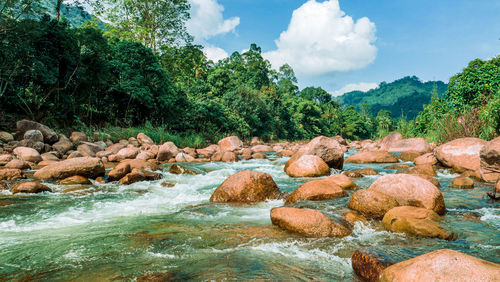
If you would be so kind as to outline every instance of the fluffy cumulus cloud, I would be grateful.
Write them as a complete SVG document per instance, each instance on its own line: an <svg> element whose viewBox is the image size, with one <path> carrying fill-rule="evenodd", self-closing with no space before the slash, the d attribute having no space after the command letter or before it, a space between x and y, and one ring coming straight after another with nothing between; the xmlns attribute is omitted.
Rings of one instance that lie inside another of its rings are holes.
<svg viewBox="0 0 500 282"><path fill-rule="evenodd" d="M204 51L208 58L216 61L228 56L226 51L218 47L212 46L206 42L207 40L213 37L235 31L235 28L240 24L240 17L235 17L227 19L224 19L223 15L224 7L219 4L217 0L189 0L191 7L191 19L186 24L187 29L190 34L193 35L196 43L205 46L205 50Z"/></svg>
<svg viewBox="0 0 500 282"><path fill-rule="evenodd" d="M353 91L360 91L365 92L369 90L374 89L378 87L378 83L372 83L362 82L360 83L348 84L341 88L341 89L334 91L330 93L332 96L339 96L344 94L345 93Z"/></svg>
<svg viewBox="0 0 500 282"><path fill-rule="evenodd" d="M275 41L277 49L264 54L271 62L275 68L286 63L290 64L298 74L313 76L334 72L342 72L360 69L374 62L378 50L374 45L376 38L375 33L376 29L375 24L365 17L361 18L356 21L351 17L345 14L340 8L338 0L332 0L321 2L310 0L294 11L287 30L281 33L280 37Z"/></svg>

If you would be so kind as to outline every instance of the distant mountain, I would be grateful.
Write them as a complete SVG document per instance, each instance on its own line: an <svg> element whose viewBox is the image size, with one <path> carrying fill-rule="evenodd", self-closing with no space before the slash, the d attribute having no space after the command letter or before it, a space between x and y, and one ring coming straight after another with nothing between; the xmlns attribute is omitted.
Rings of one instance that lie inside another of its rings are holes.
<svg viewBox="0 0 500 282"><path fill-rule="evenodd" d="M382 109L391 111L393 118L397 118L404 114L408 120L414 119L423 108L423 106L430 102L434 89L436 89L438 96L443 96L449 85L441 81L436 81L422 82L417 76L408 76L390 83L383 82L376 88L366 92L358 91L348 92L334 99L341 105L349 106L350 105L354 106L359 110L363 104L367 104L372 114L375 115Z"/></svg>
<svg viewBox="0 0 500 282"><path fill-rule="evenodd" d="M66 19L73 27L78 27L87 21L92 21L93 16L83 9L77 6L71 5L62 4L61 11L61 17ZM38 4L42 11L49 15L54 19L56 15L56 5L54 0L38 0L41 2Z"/></svg>

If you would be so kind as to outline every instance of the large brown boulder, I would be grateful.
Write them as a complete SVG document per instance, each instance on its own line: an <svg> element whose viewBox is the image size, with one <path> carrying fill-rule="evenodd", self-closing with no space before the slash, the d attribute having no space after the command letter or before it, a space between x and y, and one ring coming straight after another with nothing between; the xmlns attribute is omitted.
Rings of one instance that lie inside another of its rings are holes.
<svg viewBox="0 0 500 282"><path fill-rule="evenodd" d="M243 145L243 142L236 136L230 136L220 140L218 143L219 147L222 152L231 151L231 152L242 149Z"/></svg>
<svg viewBox="0 0 500 282"><path fill-rule="evenodd" d="M69 159L46 166L41 169L34 174L34 179L63 179L71 176L78 175L90 178L95 178L101 176L105 174L105 169L103 164L101 160L97 158L85 157L81 157L79 158L75 158Z"/></svg>
<svg viewBox="0 0 500 282"><path fill-rule="evenodd" d="M18 169L24 170L25 169L29 169L30 167L30 165L26 162L18 159L14 159L5 165L5 168Z"/></svg>
<svg viewBox="0 0 500 282"><path fill-rule="evenodd" d="M404 162L414 162L414 160L418 157L422 155L422 153L417 151L406 151L402 153L396 158Z"/></svg>
<svg viewBox="0 0 500 282"><path fill-rule="evenodd" d="M285 165L285 170L286 174L292 177L315 177L329 175L330 173L330 168L320 157L311 155L302 155L292 162L286 166Z"/></svg>
<svg viewBox="0 0 500 282"><path fill-rule="evenodd" d="M289 231L310 237L343 237L351 234L351 230L342 224L337 223L319 211L311 209L303 209L288 207L273 208L270 213L272 224Z"/></svg>
<svg viewBox="0 0 500 282"><path fill-rule="evenodd" d="M438 161L434 155L434 153L428 153L421 155L414 159L415 166L416 165L435 165L439 162Z"/></svg>
<svg viewBox="0 0 500 282"><path fill-rule="evenodd" d="M352 267L354 271L363 281L367 281L374 282L379 281L379 278L383 270L397 262L380 250L371 248L363 248L355 251L354 252L351 257Z"/></svg>
<svg viewBox="0 0 500 282"><path fill-rule="evenodd" d="M120 143L115 143L117 144L113 144L105 149L106 152L112 152L112 154L116 154L122 149L128 147L124 144Z"/></svg>
<svg viewBox="0 0 500 282"><path fill-rule="evenodd" d="M343 174L336 174L323 179L326 181L328 181L340 186L342 189L346 189L350 190L358 188L358 186L347 176Z"/></svg>
<svg viewBox="0 0 500 282"><path fill-rule="evenodd" d="M445 166L453 168L458 172L470 171L479 172L480 168L480 152L487 143L486 141L476 138L460 138L444 144L436 148L434 151L436 158Z"/></svg>
<svg viewBox="0 0 500 282"><path fill-rule="evenodd" d="M257 153L273 152L273 150L270 146L266 145L255 145L257 146L253 146L251 149L252 152Z"/></svg>
<svg viewBox="0 0 500 282"><path fill-rule="evenodd" d="M341 145L339 143L335 138L329 138L324 136L320 136L313 139L307 144L299 149L294 155L295 158L289 160L290 163L299 158L303 155L313 155L318 157L322 159L330 168L341 169L343 168L344 158L344 152Z"/></svg>
<svg viewBox="0 0 500 282"><path fill-rule="evenodd" d="M400 141L404 139L403 135L401 133L397 132L394 132L385 137L381 140L377 141L380 150L384 150L386 151L393 146L394 143ZM365 146L362 147L366 147L366 144Z"/></svg>
<svg viewBox="0 0 500 282"><path fill-rule="evenodd" d="M59 141L52 145L52 148L59 153L60 156L64 156L69 150L73 149L74 145L68 138L63 135L62 135L59 140Z"/></svg>
<svg viewBox="0 0 500 282"><path fill-rule="evenodd" d="M353 210L357 211L369 218L382 219L387 212L393 208L399 205L397 201L391 197L380 192L368 189L361 189L353 193L349 202L348 207Z"/></svg>
<svg viewBox="0 0 500 282"><path fill-rule="evenodd" d="M96 153L97 153L104 150L102 148L98 145L93 143L87 142L82 141L78 147L77 146L77 151L78 151L85 157L96 157Z"/></svg>
<svg viewBox="0 0 500 282"><path fill-rule="evenodd" d="M488 142L481 150L480 153L480 173L483 180L487 182L496 182L500 177L500 136Z"/></svg>
<svg viewBox="0 0 500 282"><path fill-rule="evenodd" d="M127 159L135 159L139 153L140 151L140 149L138 148L132 147L128 147L120 150L116 155L116 159L119 161L121 161Z"/></svg>
<svg viewBox="0 0 500 282"><path fill-rule="evenodd" d="M84 185L91 184L90 180L87 178L82 176L76 175L64 179L58 182L58 185Z"/></svg>
<svg viewBox="0 0 500 282"><path fill-rule="evenodd" d="M460 176L455 178L454 178L451 185L450 186L451 188L468 189L472 189L474 186L474 182L472 179L465 177Z"/></svg>
<svg viewBox="0 0 500 282"><path fill-rule="evenodd" d="M218 202L220 203L229 202L250 203L264 201L268 199L277 199L281 194L278 187L270 175L266 173L251 171L241 171L231 176L222 183L214 192L210 199L210 202Z"/></svg>
<svg viewBox="0 0 500 282"><path fill-rule="evenodd" d="M167 161L171 159L176 157L179 152L179 150L177 146L172 142L167 142L165 143L159 147L159 150L157 156L157 160L160 161Z"/></svg>
<svg viewBox="0 0 500 282"><path fill-rule="evenodd" d="M223 153L221 159L224 162L236 162L238 161L238 157L237 156L234 152L230 151L227 151Z"/></svg>
<svg viewBox="0 0 500 282"><path fill-rule="evenodd" d="M380 280L384 282L395 281L489 281L499 281L500 273L500 265L452 250L446 249L441 249L401 262L395 264L386 268L382 273Z"/></svg>
<svg viewBox="0 0 500 282"><path fill-rule="evenodd" d="M411 138L407 139L397 140L391 143L387 149L387 151L392 152L411 152L409 151L420 153L420 154L427 153L432 151L430 144L423 138Z"/></svg>
<svg viewBox="0 0 500 282"><path fill-rule="evenodd" d="M0 168L0 169L0 180L4 180L11 181L24 178L26 177L20 169Z"/></svg>
<svg viewBox="0 0 500 282"><path fill-rule="evenodd" d="M73 132L72 132L69 139L74 143L76 144L80 144L82 142L88 142L89 140L85 133L81 132L75 132L77 131Z"/></svg>
<svg viewBox="0 0 500 282"><path fill-rule="evenodd" d="M31 181L29 182L24 182L19 184L15 186L10 190L12 194L23 193L34 193L49 192L53 191L50 188L44 185L37 181Z"/></svg>
<svg viewBox="0 0 500 282"><path fill-rule="evenodd" d="M155 144L153 140L148 136L142 132L137 135L137 138L136 138L140 145L145 146L151 146Z"/></svg>
<svg viewBox="0 0 500 282"><path fill-rule="evenodd" d="M322 200L329 200L337 198L346 196L346 194L342 188L333 181L326 179L322 179L320 180L313 180L305 183L300 186L295 190L286 198L285 205L305 200L317 201Z"/></svg>
<svg viewBox="0 0 500 282"><path fill-rule="evenodd" d="M378 175L379 173L372 168L364 168L362 169L355 170L349 171L345 171L344 174L348 176L352 175L358 177L360 176L358 175L365 176L369 176Z"/></svg>
<svg viewBox="0 0 500 282"><path fill-rule="evenodd" d="M421 207L432 210L441 215L446 212L443 196L437 187L430 182L417 176L405 174L388 174L390 175L385 175L376 180L369 188L369 189L388 195L397 201L400 206L410 206Z"/></svg>
<svg viewBox="0 0 500 282"><path fill-rule="evenodd" d="M28 120L21 120L16 123L17 130L16 133L17 140L21 139L27 131L32 130L39 130L42 134L44 138L44 142L50 144L52 144L58 141L58 137L56 133L51 129L46 126L36 122Z"/></svg>
<svg viewBox="0 0 500 282"><path fill-rule="evenodd" d="M350 163L397 163L398 161L396 157L390 153L386 151L363 151L350 156L345 160L345 162Z"/></svg>
<svg viewBox="0 0 500 282"><path fill-rule="evenodd" d="M10 162L13 158L13 156L9 154L0 154L0 166L3 166Z"/></svg>
<svg viewBox="0 0 500 282"><path fill-rule="evenodd" d="M384 216L382 222L385 228L390 231L398 233L404 233L410 236L422 237L439 238L447 240L453 239L453 234L444 229L439 223L440 219L439 215L432 210L410 206L402 206L400 207L396 207L387 212Z"/></svg>
<svg viewBox="0 0 500 282"><path fill-rule="evenodd" d="M28 162L38 163L38 162L42 161L42 158L38 151L34 149L26 147L16 147L13 152L17 157L19 159Z"/></svg>

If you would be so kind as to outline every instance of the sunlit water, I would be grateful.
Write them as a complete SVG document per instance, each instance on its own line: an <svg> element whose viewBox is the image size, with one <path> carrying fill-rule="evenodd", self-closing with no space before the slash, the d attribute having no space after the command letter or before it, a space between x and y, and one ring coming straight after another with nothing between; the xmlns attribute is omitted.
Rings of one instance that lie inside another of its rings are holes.
<svg viewBox="0 0 500 282"><path fill-rule="evenodd" d="M458 235L459 239L453 242L437 239L417 239L385 231L379 220L355 224L353 234L344 238L304 238L281 230L271 224L269 213L271 208L283 205L283 199L250 205L210 204L209 199L214 190L228 177L240 170L251 170L269 173L283 192L291 192L307 180L290 178L282 171L287 158L268 160L254 160L231 163L184 164L203 173L199 175L172 175L164 168L164 180L137 183L129 186L121 186L116 184L90 185L87 189L68 194L61 193L66 187L46 183L56 192L33 195L10 195L9 191L0 195L0 279L81 280L133 280L144 273L155 272L169 272L177 279L206 280L243 280L260 279L283 280L357 280L353 273L350 258L353 251L361 247L379 247L399 261L436 249L451 248L500 264L500 210L497 203L491 202L485 194L493 188L486 186L478 186L470 191L448 188L454 175L442 171L438 172L448 212L443 218L443 226ZM295 203L301 207L313 207L330 216L342 216L347 210L348 197L328 201ZM396 173L381 164L358 165L346 164L344 170L371 167L383 174ZM367 188L378 176L353 179L362 188ZM467 213L477 214L480 219L470 219L462 216ZM160 184L165 181L176 185L169 189Z"/></svg>

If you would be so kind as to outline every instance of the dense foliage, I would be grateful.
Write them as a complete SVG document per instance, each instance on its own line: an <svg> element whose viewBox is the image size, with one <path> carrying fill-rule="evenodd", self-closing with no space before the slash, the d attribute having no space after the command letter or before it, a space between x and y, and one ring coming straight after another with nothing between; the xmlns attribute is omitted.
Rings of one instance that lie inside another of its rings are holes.
<svg viewBox="0 0 500 282"><path fill-rule="evenodd" d="M393 117L399 117L403 114L407 119L414 119L422 109L422 106L430 102L434 87L440 97L444 94L447 89L447 85L441 81L429 81L424 83L418 78L414 76L408 76L390 83L383 82L376 88L366 92L356 91L346 93L335 99L342 105L355 105L359 111L361 105L365 104L370 107L370 111L374 116L381 110L386 110L390 111Z"/></svg>
<svg viewBox="0 0 500 282"><path fill-rule="evenodd" d="M206 59L201 46L191 45L184 26L189 5L187 1L149 1L101 0L96 3L126 3L107 16L134 15L103 29L100 23L91 22L75 27L63 17L58 21L53 14L54 5L64 4L62 0L36 2L53 4L44 8L40 5L27 6L31 0L9 0L0 14L0 127L6 127L21 118L30 118L58 128L99 129L118 138L122 136L118 128L129 127L128 133L146 129L157 140L171 139L190 140L190 144L202 144L202 139L215 141L225 135L236 134L245 138L256 136L274 140L285 139L294 140L311 138L318 135L340 135L348 139L378 138L396 129L408 136L430 136L439 141L462 135L489 137L498 135L500 127L499 57L488 61L475 60L462 72L451 79L449 88L443 96L446 85L441 82L421 82L417 77L407 77L392 83L383 83L376 89L363 93L348 93L336 100L322 88L309 87L299 90L293 69L285 64L276 71L262 56L260 47L254 44L244 53L235 52L230 57L215 63ZM157 26L150 15L161 12L163 21L172 21L171 25ZM131 25L139 29L124 32ZM422 105L430 102L417 117Z"/></svg>
<svg viewBox="0 0 500 282"><path fill-rule="evenodd" d="M471 61L467 67L461 72L452 77L444 97L439 97L435 91L431 103L425 106L423 111L416 117L415 122L410 121L410 125L404 125L409 135L424 136L429 136L433 141L442 142L461 137L479 137L485 139L490 139L500 135L500 56L487 61L478 59Z"/></svg>

